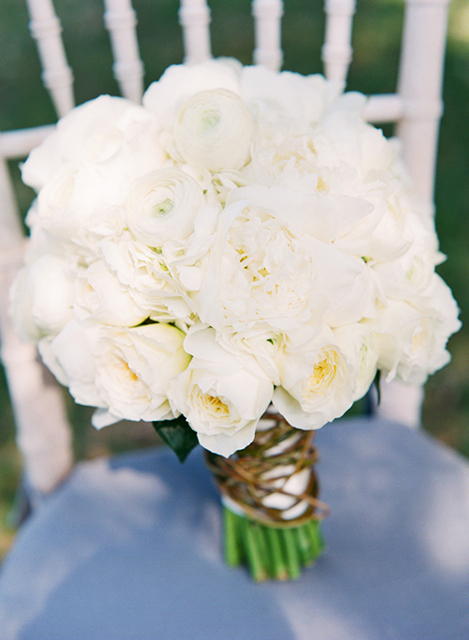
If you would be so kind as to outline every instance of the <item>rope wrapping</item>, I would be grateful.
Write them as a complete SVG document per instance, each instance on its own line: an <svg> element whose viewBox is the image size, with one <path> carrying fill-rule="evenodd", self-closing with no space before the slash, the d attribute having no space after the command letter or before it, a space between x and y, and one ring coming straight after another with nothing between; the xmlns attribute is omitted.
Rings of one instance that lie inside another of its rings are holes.
<svg viewBox="0 0 469 640"><path fill-rule="evenodd" d="M313 444L314 431L305 431L293 428L280 414L269 408L260 423L253 442L243 450L227 458L206 451L206 462L215 479L226 507L234 506L234 510L259 523L276 528L288 528L297 527L311 520L321 520L329 513L328 507L318 499L319 486L315 470L315 464L318 458L317 451ZM292 490L291 485L300 482L307 486L299 491ZM286 508L271 506L275 501L286 503ZM277 500L281 496L289 499ZM294 475L297 482L291 482Z"/></svg>

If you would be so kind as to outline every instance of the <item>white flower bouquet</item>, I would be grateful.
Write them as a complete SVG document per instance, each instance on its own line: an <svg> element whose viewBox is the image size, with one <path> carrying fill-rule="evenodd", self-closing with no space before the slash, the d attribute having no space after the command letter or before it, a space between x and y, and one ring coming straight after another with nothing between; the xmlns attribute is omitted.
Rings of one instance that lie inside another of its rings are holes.
<svg viewBox="0 0 469 640"><path fill-rule="evenodd" d="M92 422L98 429L122 419L151 421L182 460L198 441L208 452L207 459L225 499L227 561L234 565L246 559L256 579L294 577L320 553L322 545L318 522L325 509L318 500L311 433L339 416L365 394L378 373L416 384L450 361L445 342L459 327L457 304L434 268L442 261L433 222L414 197L400 159L398 143L363 121L364 95L339 93L341 88L318 75L306 77L288 72L276 74L260 67L244 67L229 58L192 66L172 66L147 90L141 107L121 98L102 96L71 111L23 166L23 180L39 192L26 220L32 233L25 261L12 290L12 313L20 335L36 342L43 360L78 403L96 407Z"/></svg>

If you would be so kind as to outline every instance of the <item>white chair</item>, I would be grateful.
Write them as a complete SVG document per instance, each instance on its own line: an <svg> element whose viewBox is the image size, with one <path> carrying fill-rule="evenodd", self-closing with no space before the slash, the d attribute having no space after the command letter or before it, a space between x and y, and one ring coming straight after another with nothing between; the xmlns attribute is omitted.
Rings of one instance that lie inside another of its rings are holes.
<svg viewBox="0 0 469 640"><path fill-rule="evenodd" d="M220 561L220 521L216 498L197 453L182 468L165 452L137 454L114 460L83 463L24 526L0 576L0 640L40 639L229 638L369 638L432 639L469 637L469 622L464 606L469 588L469 545L463 532L469 525L469 469L465 463L420 433L392 423L419 425L422 389L392 384L384 387L379 419L360 419L350 424L329 427L317 437L324 462L320 469L324 499L331 504L334 516L324 525L331 553L295 585L252 586L242 570L228 571ZM2 353L18 427L18 438L31 488L42 495L52 492L72 470L71 439L59 391L53 386L43 384L43 371L32 348L17 342L6 314L7 288L20 261L24 241L4 160L25 156L51 129L47 127L0 133L0 195L1 323ZM397 132L403 143L405 159L417 189L432 216L435 157L441 104L442 65L446 31L447 0L407 0L398 89L395 94L371 96L365 115L374 123L397 122ZM51 0L28 0L32 34L36 40L44 70L43 78L60 117L74 106L72 80ZM104 22L111 35L115 75L124 96L139 102L143 89L143 68L138 51L135 14L129 0L105 0ZM351 37L355 0L327 0L323 57L326 77L345 82L352 55ZM275 69L281 68L281 0L254 0L255 39L254 62ZM187 64L210 58L209 11L205 0L182 0L179 14Z"/></svg>
<svg viewBox="0 0 469 640"><path fill-rule="evenodd" d="M0 319L2 354L17 425L18 443L23 455L29 485L41 494L46 494L59 484L72 468L71 437L60 393L50 381L44 383L44 373L32 346L21 344L13 333L7 314L7 299L10 282L20 263L24 242L16 205L5 160L24 157L49 133L51 126L0 133L0 228L0 260L3 268L0 286ZM435 164L439 120L442 110L441 91L448 2L444 0L407 0L398 89L395 94L371 96L366 114L370 121L376 123L397 122L397 132L403 143L405 160L418 192L432 214ZM64 116L74 105L72 72L68 65L61 37L61 28L51 0L28 0L31 33L36 40L43 69L43 82L49 91L58 116ZM143 90L143 65L140 59L136 35L136 16L129 0L105 0L104 23L110 34L114 60L113 71L124 96L139 103ZM325 73L328 78L345 82L352 56L351 39L355 0L326 0L325 42L322 51ZM255 22L255 39L254 62L279 70L282 63L281 22L283 7L281 0L253 0L252 9ZM205 0L182 0L179 13L187 63L202 61L210 57L210 12ZM422 388L393 383L383 386L381 403L377 410L379 415L412 426L419 425L423 392Z"/></svg>

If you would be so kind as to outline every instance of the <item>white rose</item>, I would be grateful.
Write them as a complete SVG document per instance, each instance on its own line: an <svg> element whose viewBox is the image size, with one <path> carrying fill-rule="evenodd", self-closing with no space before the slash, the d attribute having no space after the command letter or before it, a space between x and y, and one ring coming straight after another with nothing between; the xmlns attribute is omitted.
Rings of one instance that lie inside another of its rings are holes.
<svg viewBox="0 0 469 640"><path fill-rule="evenodd" d="M366 100L364 95L355 92L344 94L333 104L318 125L314 133L314 146L317 156L317 163L325 167L334 167L347 166L355 168L365 178L369 172L392 170L396 161L396 146L390 143L384 136L382 131L365 122L362 115Z"/></svg>
<svg viewBox="0 0 469 640"><path fill-rule="evenodd" d="M297 73L287 71L276 73L261 66L256 65L244 67L241 76L241 95L252 110L258 110L257 118L261 121L275 116L279 119L285 119L297 126L301 122L313 127L322 117L327 109L339 95L341 90L341 83L328 81L320 75L303 76Z"/></svg>
<svg viewBox="0 0 469 640"><path fill-rule="evenodd" d="M174 130L174 137L177 150L180 155L186 162L203 166L212 171L218 171L226 169L239 169L248 161L250 146L254 129L254 125L250 111L240 97L231 91L224 89L216 89L209 91L202 91L189 98L179 113Z"/></svg>
<svg viewBox="0 0 469 640"><path fill-rule="evenodd" d="M38 346L45 363L61 383L66 385L76 402L83 405L99 407L104 407L105 404L96 387L96 369L94 353L99 337L100 326L95 323L81 323L74 319L67 324L57 336L52 339L46 338L40 342Z"/></svg>
<svg viewBox="0 0 469 640"><path fill-rule="evenodd" d="M45 335L58 333L73 316L72 306L73 302L73 276L70 272L70 262L66 259L53 254L45 254L40 256L28 266L21 268L11 291L12 315L19 334L28 341L34 341Z"/></svg>
<svg viewBox="0 0 469 640"><path fill-rule="evenodd" d="M278 351L284 345L284 337L282 332L276 332L264 327L259 327L237 331L234 330L230 327L226 327L217 333L217 340L221 346L231 352L234 356L241 357L248 355L254 358L265 374L268 379L274 384L280 384L279 374L275 358Z"/></svg>
<svg viewBox="0 0 469 640"><path fill-rule="evenodd" d="M351 325L347 325L334 330L334 336L340 349L347 359L347 361L354 370L355 389L353 395L353 401L360 399L367 393L376 375L379 352L378 345L378 339L376 335L369 327L367 323L358 323Z"/></svg>
<svg viewBox="0 0 469 640"><path fill-rule="evenodd" d="M126 99L104 95L78 106L59 121L55 130L40 146L33 150L22 168L22 177L27 184L38 190L62 170L63 165L71 163L77 165L90 164L112 167L115 172L123 172L133 176L142 175L164 163L165 156L157 140L154 117L150 112Z"/></svg>
<svg viewBox="0 0 469 640"><path fill-rule="evenodd" d="M185 290L172 275L162 253L133 238L128 233L102 243L101 248L103 259L115 275L117 279L129 294L137 307L145 311L152 320L166 322L181 321L185 326L192 324L193 310L193 304Z"/></svg>
<svg viewBox="0 0 469 640"><path fill-rule="evenodd" d="M434 274L431 285L425 295L410 303L402 301L389 300L387 306L381 310L375 322L371 323L372 328L376 330L379 338L379 348L380 352L378 366L387 373L387 381L391 381L396 375L402 380L414 384L423 384L428 376L447 364L451 357L445 347L449 337L459 329L461 324L458 318L458 308L449 288L438 275Z"/></svg>
<svg viewBox="0 0 469 640"><path fill-rule="evenodd" d="M130 182L129 177L101 167L95 167L88 165L81 167L77 165L65 164L62 169L49 179L38 195L37 217L43 228L55 236L67 241L73 241L83 230L88 234L92 232L93 227L107 221L110 216L118 213L123 206L130 190Z"/></svg>
<svg viewBox="0 0 469 640"><path fill-rule="evenodd" d="M136 238L152 247L161 247L165 242L183 240L193 232L195 215L205 203L203 191L194 179L180 169L164 168L149 174L140 179L134 188L127 207L127 222L129 228Z"/></svg>
<svg viewBox="0 0 469 640"><path fill-rule="evenodd" d="M374 264L373 269L378 277L382 288L386 296L395 299L401 299L411 302L425 293L431 285L435 270L435 266L444 261L445 257L438 250L438 240L433 224L433 219L429 216L423 218L413 211L409 211L406 216L406 226L408 230L408 236L412 235L412 242L407 251L395 260Z"/></svg>
<svg viewBox="0 0 469 640"><path fill-rule="evenodd" d="M151 84L145 93L143 99L144 106L155 114L163 127L172 127L175 118L184 102L190 97L198 92L222 88L240 94L240 79L242 67L238 61L224 58L191 65L173 65L167 68L159 80Z"/></svg>
<svg viewBox="0 0 469 640"><path fill-rule="evenodd" d="M170 419L179 415L171 410L167 397L168 388L172 378L185 369L189 363L190 357L183 348L185 334L173 326L162 323L157 323L129 329L102 328L95 352L96 372L96 386L108 409L96 413L93 417L93 424L98 428L121 419L150 421Z"/></svg>
<svg viewBox="0 0 469 640"><path fill-rule="evenodd" d="M216 341L214 329L198 328L189 333L185 342L185 349L194 356L188 368L171 382L169 397L172 407L184 414L191 427L196 431L200 444L205 448L215 453L227 457L236 451L244 448L252 442L258 421L271 401L273 388L253 359L240 360L220 346Z"/></svg>
<svg viewBox="0 0 469 640"><path fill-rule="evenodd" d="M338 345L333 333L330 329L325 328L323 332L309 344L295 351L286 349L278 354L277 359L282 386L276 387L273 398L273 404L292 426L304 429L316 429L342 415L353 404L355 391L355 371Z"/></svg>
<svg viewBox="0 0 469 640"><path fill-rule="evenodd" d="M90 318L104 324L116 326L135 326L144 321L148 316L148 311L138 306L130 295L128 288L121 284L115 274L110 271L103 260L98 260L85 269L78 272L75 289L74 310L78 319L83 320Z"/></svg>

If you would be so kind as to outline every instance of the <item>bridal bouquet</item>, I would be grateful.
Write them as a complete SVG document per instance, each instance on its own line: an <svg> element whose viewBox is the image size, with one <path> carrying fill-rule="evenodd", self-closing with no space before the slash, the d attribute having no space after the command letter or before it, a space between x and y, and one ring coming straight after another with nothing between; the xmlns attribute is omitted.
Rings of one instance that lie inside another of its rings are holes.
<svg viewBox="0 0 469 640"><path fill-rule="evenodd" d="M203 446L224 500L227 560L232 565L247 560L256 579L294 577L321 552L322 544L318 523L326 508L318 501L311 433L339 416L366 393L377 374L419 384L450 360L445 346L449 336L459 328L458 309L448 287L434 271L442 259L433 222L414 197L400 159L398 144L364 121L362 113L366 98L358 93L340 94L339 87L318 75L306 77L288 72L276 74L260 67L244 67L228 58L193 66L172 66L146 91L142 107L117 97L102 96L71 111L23 165L23 180L39 193L26 219L32 233L25 261L12 290L12 313L20 335L37 343L42 359L78 403L96 407L92 422L98 429L122 419L151 421L182 460L197 442Z"/></svg>

